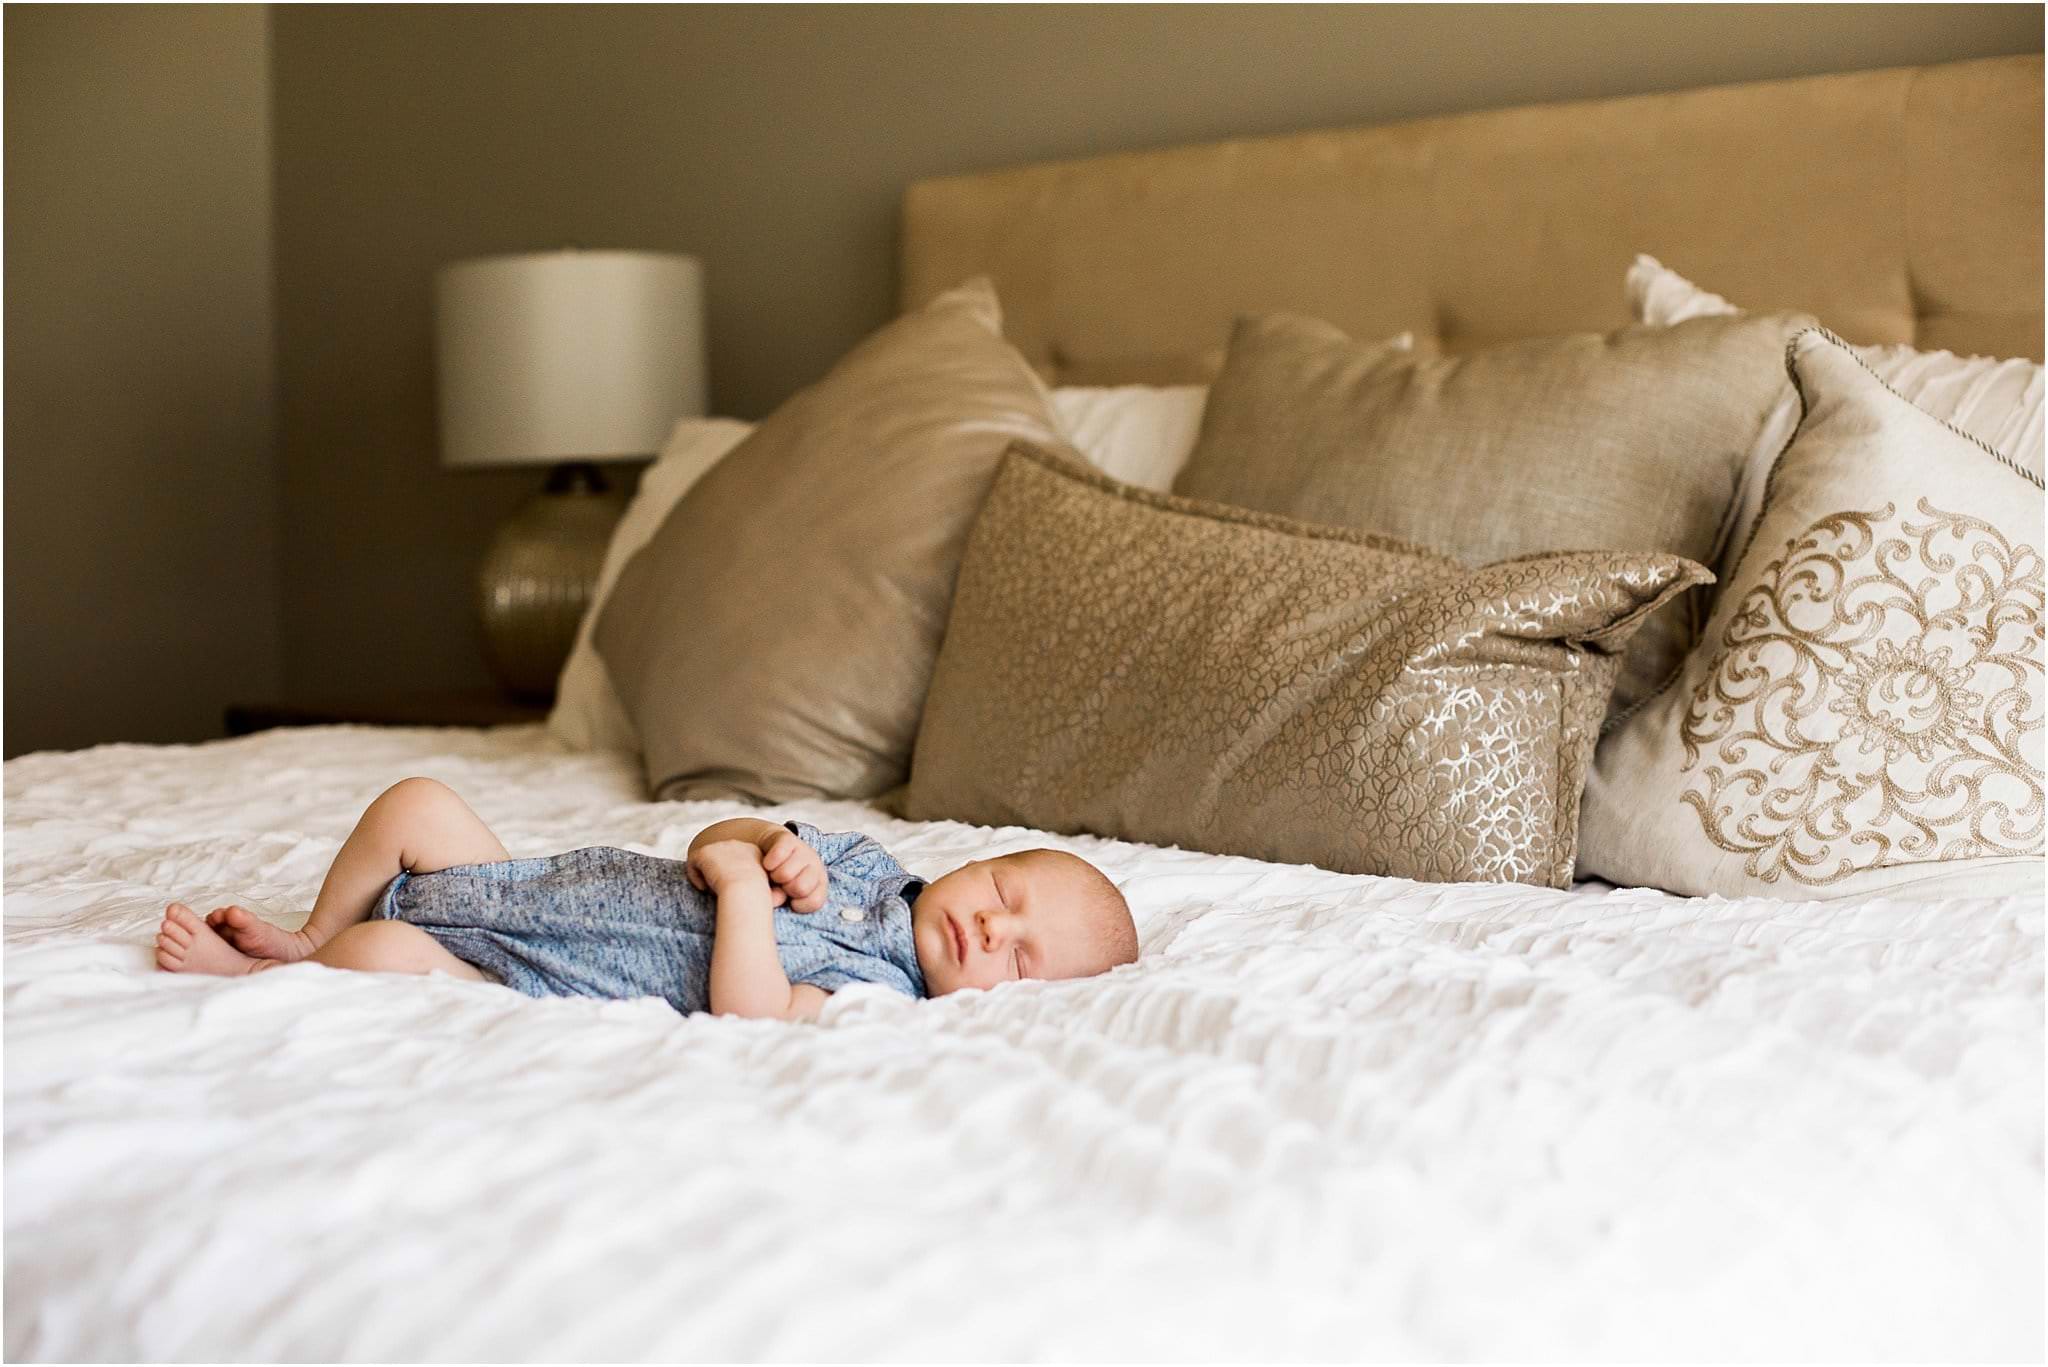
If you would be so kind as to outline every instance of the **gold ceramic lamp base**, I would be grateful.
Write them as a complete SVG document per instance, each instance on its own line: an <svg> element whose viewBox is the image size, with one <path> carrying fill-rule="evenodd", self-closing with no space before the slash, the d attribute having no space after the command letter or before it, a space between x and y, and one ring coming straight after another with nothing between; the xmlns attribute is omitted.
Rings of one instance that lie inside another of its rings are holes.
<svg viewBox="0 0 2048 1367"><path fill-rule="evenodd" d="M552 696L593 593L610 537L625 508L625 493L608 487L595 464L576 462L555 467L542 491L527 499L495 533L478 572L478 600L486 660L495 678L508 693L523 700L543 701Z"/></svg>

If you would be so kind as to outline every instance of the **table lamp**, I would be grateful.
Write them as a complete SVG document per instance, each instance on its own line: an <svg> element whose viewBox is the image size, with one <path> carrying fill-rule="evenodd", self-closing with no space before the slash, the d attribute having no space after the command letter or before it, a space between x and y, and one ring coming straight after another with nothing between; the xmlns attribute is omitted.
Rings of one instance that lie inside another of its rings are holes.
<svg viewBox="0 0 2048 1367"><path fill-rule="evenodd" d="M608 485L596 462L652 458L679 417L702 415L705 405L702 274L696 259L674 253L569 249L462 260L443 267L435 278L436 355L441 462L450 469L549 464L545 487L525 502L498 528L480 566L477 588L486 657L499 683L517 698L544 699L553 692L596 581L611 532L623 510L624 494Z"/></svg>

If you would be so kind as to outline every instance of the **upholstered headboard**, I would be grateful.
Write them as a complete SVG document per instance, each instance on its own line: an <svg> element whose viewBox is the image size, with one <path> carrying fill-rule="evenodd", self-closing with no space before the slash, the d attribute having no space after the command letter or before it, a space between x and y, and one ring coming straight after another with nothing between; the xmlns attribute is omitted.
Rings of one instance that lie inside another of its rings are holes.
<svg viewBox="0 0 2048 1367"><path fill-rule="evenodd" d="M1621 278L1636 253L1646 252L1744 307L1809 309L1850 339L2041 359L2043 351L2043 62L2034 55L1531 107L1080 160L916 182L904 200L902 303L908 308L977 273L996 280L1009 337L1051 378L1072 384L1207 378L1237 312L1278 308L1312 313L1365 338L1411 330L1422 347L1458 351L1513 337L1618 326L1628 321Z"/></svg>

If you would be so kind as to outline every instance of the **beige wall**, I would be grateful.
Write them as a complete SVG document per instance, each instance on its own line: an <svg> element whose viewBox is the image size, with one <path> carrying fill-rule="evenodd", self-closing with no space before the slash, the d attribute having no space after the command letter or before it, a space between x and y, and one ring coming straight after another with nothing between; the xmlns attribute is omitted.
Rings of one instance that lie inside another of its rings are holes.
<svg viewBox="0 0 2048 1367"><path fill-rule="evenodd" d="M435 464L428 286L438 264L470 254L576 243L693 251L708 267L712 399L718 412L757 417L816 374L891 311L898 196L910 179L1028 160L1531 102L2041 49L2042 11L2036 6L993 6L278 6L273 15L280 613L284 682L295 693L369 692L485 683L470 599L472 570L493 527L539 479L534 472L449 473ZM46 183L68 226L40 229L49 241L93 229L92 204L160 180L133 172L152 138L103 112L90 123L123 144L121 177L106 189L79 132L53 136ZM187 498L146 530L160 557L220 539L251 512L189 525L218 495ZM147 659L166 630L146 611L65 648L80 661ZM243 412L239 371L208 388L158 369L147 382L201 416ZM167 155L223 178L248 163L217 120ZM28 589L16 576L14 366L9 369L8 645ZM52 372L103 403L111 363L89 348ZM131 422L108 483L164 477ZM98 585L76 579L44 607L43 643ZM166 595L182 614L229 613L198 588ZM8 7L8 114L16 113L17 6ZM250 42L223 34L221 65L249 75ZM85 456L44 459L46 499ZM183 275L167 242L149 283ZM9 284L15 275L16 196L9 194ZM213 179L207 196L226 205L252 202ZM231 12L204 11L188 22L237 28ZM66 325L50 299L36 342ZM9 363L17 354L15 298L9 290ZM9 191L21 129L9 118ZM197 468L190 454L168 464L189 481ZM16 708L16 660L8 660L8 706ZM137 124L166 122L145 100ZM72 562L119 574L88 554ZM34 431L72 430L47 416ZM237 580L260 598L259 573Z"/></svg>
<svg viewBox="0 0 2048 1367"><path fill-rule="evenodd" d="M118 740L179 741L218 735L225 701L274 692L281 679L276 543L278 514L273 412L267 20L262 6L8 5L5 10L5 752Z"/></svg>

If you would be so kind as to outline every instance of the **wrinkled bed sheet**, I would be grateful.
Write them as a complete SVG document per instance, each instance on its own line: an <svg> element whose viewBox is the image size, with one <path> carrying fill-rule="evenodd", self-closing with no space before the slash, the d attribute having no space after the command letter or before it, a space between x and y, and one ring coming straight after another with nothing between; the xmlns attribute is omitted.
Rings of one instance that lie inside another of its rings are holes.
<svg viewBox="0 0 2048 1367"><path fill-rule="evenodd" d="M164 901L241 902L294 925L360 808L396 778L426 773L461 790L518 857L602 842L673 856L728 804L645 804L629 759L564 752L536 726L482 731L331 728L271 732L197 747L114 746L5 765L5 1351L16 1359L1708 1357L2039 1358L2042 1347L2042 908L2019 903L1807 904L1406 883L1107 841L891 820L856 804L793 804L773 814L871 830L922 876L992 852L1051 842L1093 858L1125 886L1141 927L1143 959L1107 978L918 1002L853 988L813 1027L678 1017L658 1002L531 1001L497 986L295 967L237 983L153 972L150 945Z"/></svg>

